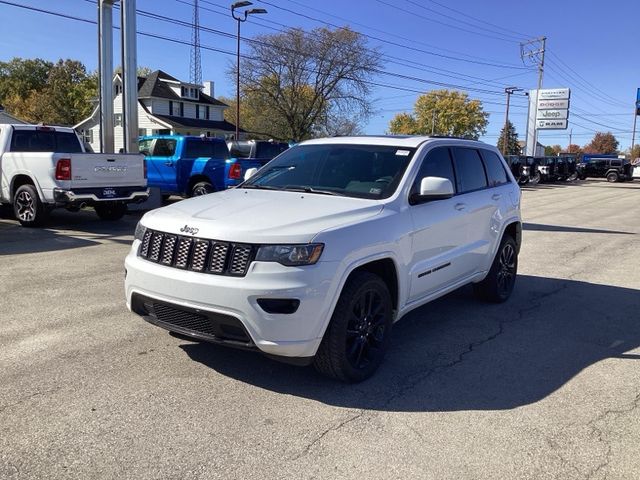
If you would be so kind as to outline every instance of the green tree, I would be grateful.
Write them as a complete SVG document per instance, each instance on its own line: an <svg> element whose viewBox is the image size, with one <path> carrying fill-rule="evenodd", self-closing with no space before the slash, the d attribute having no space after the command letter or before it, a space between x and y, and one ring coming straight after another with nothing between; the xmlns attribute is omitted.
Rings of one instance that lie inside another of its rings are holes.
<svg viewBox="0 0 640 480"><path fill-rule="evenodd" d="M380 52L367 46L365 38L360 34L348 28L327 29L318 28L309 32L299 29L290 29L282 33L257 36L241 65L241 108L245 104L254 115L241 113L240 126L245 130L255 130L274 138L301 140L329 134L336 131L357 130L359 124L371 115L371 79L380 68ZM231 68L229 74L235 81L235 68Z"/></svg>
<svg viewBox="0 0 640 480"><path fill-rule="evenodd" d="M91 100L97 96L97 74L87 74L85 66L80 61L60 59L56 64L39 59L25 59L15 58L9 62L0 63L0 101L9 112L27 121L34 123L42 122L50 124L73 125L88 116L93 108Z"/></svg>
<svg viewBox="0 0 640 480"><path fill-rule="evenodd" d="M422 95L417 100L412 114L403 113L395 116L389 124L389 133L400 134L418 134L427 135L433 133L437 135L443 135L458 136L477 139L486 132L488 121L488 113L484 112L481 102L477 100L470 100L467 94L459 91L441 90L435 90Z"/></svg>
<svg viewBox="0 0 640 480"><path fill-rule="evenodd" d="M511 121L508 121L506 126L503 126L497 144L497 148L505 155L520 155L520 146L518 143L518 136L514 126ZM505 147L505 127L507 133L506 150Z"/></svg>
<svg viewBox="0 0 640 480"><path fill-rule="evenodd" d="M554 156L556 155L554 151L552 146L545 146L544 151L544 155L547 156Z"/></svg>
<svg viewBox="0 0 640 480"><path fill-rule="evenodd" d="M585 145L584 149L584 153L589 153L612 154L618 153L619 142L611 132L597 132L589 144Z"/></svg>

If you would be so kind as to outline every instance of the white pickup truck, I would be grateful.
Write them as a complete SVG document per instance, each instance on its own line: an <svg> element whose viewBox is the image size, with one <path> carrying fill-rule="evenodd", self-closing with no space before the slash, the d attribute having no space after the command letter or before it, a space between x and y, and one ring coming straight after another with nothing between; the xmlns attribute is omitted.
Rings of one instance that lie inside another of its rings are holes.
<svg viewBox="0 0 640 480"><path fill-rule="evenodd" d="M128 203L142 202L149 197L144 157L139 154L103 154L87 153L73 128L36 125L22 125L0 124L0 203L11 204L16 217L24 227L42 226L52 208L63 207L75 212L86 206L93 206L101 219L116 220L125 215Z"/></svg>

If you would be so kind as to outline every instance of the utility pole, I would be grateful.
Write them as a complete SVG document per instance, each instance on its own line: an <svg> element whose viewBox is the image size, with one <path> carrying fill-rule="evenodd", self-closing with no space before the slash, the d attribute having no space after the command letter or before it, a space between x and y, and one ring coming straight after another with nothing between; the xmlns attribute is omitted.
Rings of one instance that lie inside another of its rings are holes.
<svg viewBox="0 0 640 480"><path fill-rule="evenodd" d="M534 122L532 139L533 145L532 150L527 144L527 149L535 155L538 139L537 119L539 91L541 90L543 83L544 63L546 44L546 37L543 36L536 39L520 44L522 61L526 64L526 59L538 66L538 83L536 93L536 100L533 121ZM527 141L529 141L529 124L527 127Z"/></svg>
<svg viewBox="0 0 640 480"><path fill-rule="evenodd" d="M197 85L202 85L202 79L201 53L200 34L199 11L198 0L194 0L193 15L193 22L192 41L190 61L190 83Z"/></svg>
<svg viewBox="0 0 640 480"><path fill-rule="evenodd" d="M572 153L570 151L570 147L572 144L572 128L570 129L569 138L569 144L567 150L568 153Z"/></svg>
<svg viewBox="0 0 640 480"><path fill-rule="evenodd" d="M630 153L632 158L631 157L632 162L634 160L633 156L633 152L635 145L636 125L638 113L638 108L634 108L634 118L632 134L631 149Z"/></svg>
<svg viewBox="0 0 640 480"><path fill-rule="evenodd" d="M522 89L515 87L505 87L506 99L506 108L504 129L503 148L503 155L507 155L508 131L509 117L510 97L513 93L517 91L521 91Z"/></svg>

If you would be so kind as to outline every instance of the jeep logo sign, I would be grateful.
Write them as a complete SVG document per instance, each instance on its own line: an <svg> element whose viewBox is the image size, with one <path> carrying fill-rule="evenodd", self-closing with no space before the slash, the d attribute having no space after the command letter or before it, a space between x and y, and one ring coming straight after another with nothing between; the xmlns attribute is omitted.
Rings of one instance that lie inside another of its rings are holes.
<svg viewBox="0 0 640 480"><path fill-rule="evenodd" d="M187 233L187 234L196 235L199 231L199 229L194 227L190 227L187 225L186 225L180 229L180 232Z"/></svg>

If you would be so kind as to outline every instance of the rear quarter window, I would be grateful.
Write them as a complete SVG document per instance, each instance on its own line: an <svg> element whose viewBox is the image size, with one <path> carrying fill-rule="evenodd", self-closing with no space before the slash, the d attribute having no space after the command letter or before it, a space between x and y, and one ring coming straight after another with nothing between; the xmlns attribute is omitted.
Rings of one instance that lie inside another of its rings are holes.
<svg viewBox="0 0 640 480"><path fill-rule="evenodd" d="M187 158L210 158L225 159L229 158L229 151L225 142L221 141L202 140L193 139L187 140L184 155Z"/></svg>
<svg viewBox="0 0 640 480"><path fill-rule="evenodd" d="M486 170L487 178L489 187L493 187L506 184L509 181L501 160L497 154L488 150L482 150L481 152Z"/></svg>
<svg viewBox="0 0 640 480"><path fill-rule="evenodd" d="M456 176L457 189L458 193L465 193L482 189L487 187L487 180L482 160L477 149L460 147L454 147L452 150Z"/></svg>

